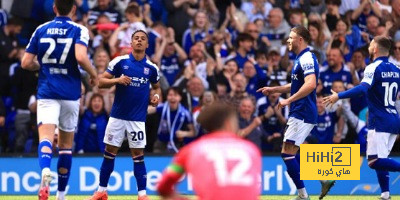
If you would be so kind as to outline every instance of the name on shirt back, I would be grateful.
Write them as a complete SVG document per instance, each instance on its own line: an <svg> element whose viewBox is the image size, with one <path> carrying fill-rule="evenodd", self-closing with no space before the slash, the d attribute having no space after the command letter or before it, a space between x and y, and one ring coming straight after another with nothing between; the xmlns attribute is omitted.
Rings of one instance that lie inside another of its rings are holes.
<svg viewBox="0 0 400 200"><path fill-rule="evenodd" d="M47 29L47 34L52 35L66 35L66 33L68 29L56 28L51 28Z"/></svg>
<svg viewBox="0 0 400 200"><path fill-rule="evenodd" d="M398 72L381 72L382 79L383 78L400 78L400 76Z"/></svg>

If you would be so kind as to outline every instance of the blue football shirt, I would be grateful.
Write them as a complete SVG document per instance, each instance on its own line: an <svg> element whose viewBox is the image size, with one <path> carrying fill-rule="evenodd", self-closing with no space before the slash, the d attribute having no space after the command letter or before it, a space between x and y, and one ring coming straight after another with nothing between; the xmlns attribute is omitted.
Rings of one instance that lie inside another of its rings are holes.
<svg viewBox="0 0 400 200"><path fill-rule="evenodd" d="M318 80L319 68L318 62L316 56L310 52L309 48L306 48L297 55L292 71L291 76L291 95L297 93L304 83L304 80L307 75L313 74L316 76L316 80ZM316 124L317 122L316 94L315 88L311 93L306 96L291 103L290 108L289 117L293 117L302 120L306 123Z"/></svg>
<svg viewBox="0 0 400 200"><path fill-rule="evenodd" d="M116 118L124 120L146 122L147 108L149 103L150 83L157 83L160 77L158 67L153 63L144 57L142 60L136 60L132 54L126 55L117 57L110 62L107 72L111 74L115 77L119 77L122 75L127 76L131 78L131 83L127 86L119 84L116 85L115 97L110 116Z"/></svg>
<svg viewBox="0 0 400 200"><path fill-rule="evenodd" d="M61 16L62 17L57 17L52 21L43 24L38 27L33 34L28 45L27 44L26 52L37 55L38 61L40 65L38 84L38 88L37 99L51 99L76 100L80 98L81 94L81 82L80 73L75 55L75 44L83 45L87 47L89 38L88 30L87 28L72 21L70 18Z"/></svg>
<svg viewBox="0 0 400 200"><path fill-rule="evenodd" d="M399 115L395 107L395 103L400 83L400 69L392 63L388 62L388 57L379 57L372 63L367 66L364 72L364 77L362 80L361 84L365 84L369 88L367 92L367 100L369 112L368 123L368 129L377 131L378 132L383 132L395 134L399 134L400 130L400 120Z"/></svg>

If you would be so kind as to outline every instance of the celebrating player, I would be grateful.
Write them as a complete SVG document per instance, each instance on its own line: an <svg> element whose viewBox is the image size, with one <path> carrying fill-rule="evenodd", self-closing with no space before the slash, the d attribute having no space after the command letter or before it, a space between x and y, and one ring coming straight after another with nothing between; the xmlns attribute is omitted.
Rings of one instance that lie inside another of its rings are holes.
<svg viewBox="0 0 400 200"><path fill-rule="evenodd" d="M212 132L202 137L198 140L182 148L175 157L172 163L165 171L156 189L163 198L179 199L180 197L175 192L173 187L185 173L191 173L194 190L200 199L242 199L253 200L258 199L260 192L259 177L261 173L261 155L259 150L254 144L239 137L235 134L238 130L238 123L237 114L234 109L225 104L215 103L203 109L197 119L198 122L205 130Z"/></svg>
<svg viewBox="0 0 400 200"><path fill-rule="evenodd" d="M87 28L71 21L70 17L75 13L76 8L74 4L74 0L55 0L53 9L56 14L55 19L39 26L33 34L22 59L22 68L34 71L39 69L39 77L37 97L38 101L37 110L37 119L39 135L38 157L42 175L39 193L39 200L47 200L49 197L49 185L52 179L50 169L50 164L52 156L52 144L56 127L58 127L59 131L58 145L59 149L59 157L57 166L58 178L58 183L57 200L65 200L65 189L67 185L70 173L72 158L72 148L74 133L77 126L79 111L79 99L81 95L81 87L80 72L78 68L78 63L89 73L92 85L97 85L98 80L97 75L88 58L87 53L87 48L89 37ZM37 55L37 61L34 59Z"/></svg>
<svg viewBox="0 0 400 200"><path fill-rule="evenodd" d="M111 61L107 70L101 77L99 86L103 88L116 85L116 91L115 98L111 112L104 139L106 146L100 172L100 183L98 189L90 199L93 200L106 200L108 197L106 190L110 176L114 169L114 159L125 137L126 131L134 166L134 175L137 181L138 195L138 200L147 200L146 189L147 174L144 161L144 154L143 150L146 144L146 138L145 123L149 98L150 89L149 84L151 83L152 88L156 90L156 94L151 97L151 106L157 106L159 99L159 71L157 66L150 61L146 59L145 51L148 46L148 34L142 30L138 30L132 34L132 40L131 45L133 49L132 53L128 55L120 56Z"/></svg>
<svg viewBox="0 0 400 200"><path fill-rule="evenodd" d="M294 52L297 56L292 70L291 79L291 83L282 86L270 87L264 87L257 90L257 92L261 92L265 95L269 95L275 93L291 93L290 98L280 101L278 105L280 108L290 104L290 111L282 149L281 155L287 167L287 171L294 182L298 190L298 196L294 199L310 199L305 188L304 183L300 178L300 168L299 163L295 157L301 143L302 144L317 122L316 93L316 89L319 71L318 63L315 55L307 47L311 40L310 32L304 26L298 26L291 29L287 42L289 51ZM323 181L320 199L325 196L334 183L334 181Z"/></svg>
<svg viewBox="0 0 400 200"><path fill-rule="evenodd" d="M389 188L389 175L388 171L392 171L396 172L400 171L400 163L387 158L395 142L397 136L400 132L400 119L395 107L395 102L398 92L398 88L400 84L400 69L388 61L389 51L391 46L391 42L389 38L382 36L377 36L372 40L368 49L370 55L374 61L365 68L363 81L357 86L344 92L336 93L332 91L333 95L323 98L326 105L334 104L338 99L353 98L365 93L366 92L369 112L368 122L367 147L368 166L377 171L378 180L382 191L380 199L390 199Z"/></svg>

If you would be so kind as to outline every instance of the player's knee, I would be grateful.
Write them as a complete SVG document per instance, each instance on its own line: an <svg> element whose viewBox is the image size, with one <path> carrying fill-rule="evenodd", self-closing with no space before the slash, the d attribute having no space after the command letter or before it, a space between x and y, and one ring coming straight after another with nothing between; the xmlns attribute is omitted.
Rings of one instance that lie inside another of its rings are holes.
<svg viewBox="0 0 400 200"><path fill-rule="evenodd" d="M59 168L58 169L58 173L61 174L67 174L69 170L67 168L61 167Z"/></svg>
<svg viewBox="0 0 400 200"><path fill-rule="evenodd" d="M374 166L375 162L379 159L378 158L374 158L372 159L368 159L368 165L371 169L375 169L375 164Z"/></svg>
<svg viewBox="0 0 400 200"><path fill-rule="evenodd" d="M39 150L43 153L52 153L52 149L51 148L47 146L44 146Z"/></svg>

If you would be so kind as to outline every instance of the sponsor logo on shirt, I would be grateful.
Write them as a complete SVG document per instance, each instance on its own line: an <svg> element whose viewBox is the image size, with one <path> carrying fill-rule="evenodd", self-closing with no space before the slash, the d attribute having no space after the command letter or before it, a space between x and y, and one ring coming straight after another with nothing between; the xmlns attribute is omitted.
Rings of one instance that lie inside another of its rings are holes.
<svg viewBox="0 0 400 200"><path fill-rule="evenodd" d="M298 74L292 74L291 77L292 80L298 80L297 75Z"/></svg>

